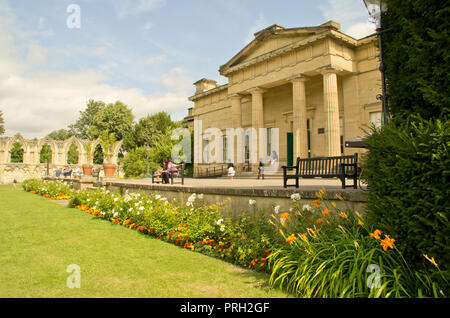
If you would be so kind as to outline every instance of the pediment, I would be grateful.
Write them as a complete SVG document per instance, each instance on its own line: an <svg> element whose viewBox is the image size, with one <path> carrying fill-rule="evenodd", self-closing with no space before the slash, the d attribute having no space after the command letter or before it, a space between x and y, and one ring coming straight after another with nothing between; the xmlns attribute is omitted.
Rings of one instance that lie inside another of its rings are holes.
<svg viewBox="0 0 450 318"><path fill-rule="evenodd" d="M298 42L303 41L320 33L325 32L331 29L339 30L340 26L336 23L331 21L316 27L308 27L288 29L278 25L273 25L256 33L253 41L251 42L230 60L219 69L222 75L229 69L252 60L257 59L269 53L283 48Z"/></svg>

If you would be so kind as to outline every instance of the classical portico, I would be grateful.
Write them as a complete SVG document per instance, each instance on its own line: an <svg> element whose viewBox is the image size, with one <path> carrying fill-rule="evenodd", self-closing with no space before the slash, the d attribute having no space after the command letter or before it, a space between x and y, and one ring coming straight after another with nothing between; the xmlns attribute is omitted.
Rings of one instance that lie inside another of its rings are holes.
<svg viewBox="0 0 450 318"><path fill-rule="evenodd" d="M196 105L190 110L191 120L202 121L202 129L219 128L225 135L226 128L242 129L256 135L258 142L250 147L246 146L246 141L233 140L234 154L232 161L239 167L238 157L239 147L244 147L248 153L245 157L247 161L256 158L249 165L255 170L260 158L264 160L269 156L274 143L278 143L280 165L293 163L296 157L336 156L350 151L343 147L342 141L363 135L364 126L368 126L381 110L381 104L375 99L380 89L379 85L378 54L375 35L363 39L357 40L341 32L339 24L331 21L319 26L287 29L275 24L255 34L254 40L220 68L220 74L228 78L228 84L218 86L212 80L203 79L196 83L196 94L189 99ZM261 141L262 135L274 136L270 129L278 129L278 140L269 140L265 143ZM198 162L197 167L205 166L205 162ZM203 144L198 142L199 151ZM208 85L208 89L202 89Z"/></svg>

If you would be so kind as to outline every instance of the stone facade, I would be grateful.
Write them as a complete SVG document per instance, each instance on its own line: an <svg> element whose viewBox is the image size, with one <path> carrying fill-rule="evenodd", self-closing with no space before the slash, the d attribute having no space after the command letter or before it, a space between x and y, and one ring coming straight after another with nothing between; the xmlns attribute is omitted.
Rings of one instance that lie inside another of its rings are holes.
<svg viewBox="0 0 450 318"><path fill-rule="evenodd" d="M331 21L319 26L287 29L276 24L255 34L255 39L224 65L220 67L220 74L228 78L228 84L218 86L213 80L203 79L195 83L196 94L188 99L195 103L186 118L190 123L190 127L203 133L211 128L217 128L225 135L227 128L256 128L259 135L259 128L278 128L279 156L280 166L293 163L296 157L307 157L330 156L363 152L362 149L345 149L344 142L364 135L364 130L381 118L381 102L375 98L381 91L381 75L379 69L379 55L376 35L357 40L341 32L339 23ZM194 172L215 164L205 164L203 159L205 142L203 135L194 142ZM227 158L238 168L246 165L239 164L237 159L238 147L246 147L247 141L234 141L234 158ZM259 145L253 148L257 160L271 153ZM257 163L252 162L251 169L255 170ZM201 126L194 127L196 121L201 121Z"/></svg>
<svg viewBox="0 0 450 318"><path fill-rule="evenodd" d="M18 134L13 137L0 137L0 184L11 183L15 180L19 182L29 178L38 178L46 176L47 172L47 163L40 163L40 154L42 147L46 144L50 145L51 153L51 162L49 162L49 175L54 176L56 170L64 168L67 164L67 157L69 149L72 144L76 145L79 156L78 161L79 165L86 164L93 164L92 159L89 158L85 145L91 141L83 140L73 137L63 141L52 140L48 138L27 140ZM16 141L20 143L23 150L23 163L12 163L11 158L10 151ZM111 164L117 164L119 151L123 141L118 141L113 148L111 160ZM92 152L96 149L97 145L101 145L100 140L96 140L91 142L91 146Z"/></svg>

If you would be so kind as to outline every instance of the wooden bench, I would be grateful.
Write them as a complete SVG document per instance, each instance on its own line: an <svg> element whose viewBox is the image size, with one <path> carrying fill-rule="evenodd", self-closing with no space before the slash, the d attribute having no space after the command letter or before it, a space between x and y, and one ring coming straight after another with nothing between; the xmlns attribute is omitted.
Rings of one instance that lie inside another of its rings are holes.
<svg viewBox="0 0 450 318"><path fill-rule="evenodd" d="M180 183L184 186L184 175L185 165L183 164L178 164L180 165L176 165L176 166L178 170L178 176L174 176L171 172L169 175L170 183L174 185L174 179L180 179ZM164 183L164 181L162 177L162 173L159 172L162 170L153 170L152 173L152 183Z"/></svg>
<svg viewBox="0 0 450 318"><path fill-rule="evenodd" d="M356 153L353 155L345 156L327 157L307 158L305 159L297 158L295 166L282 166L283 174L284 188L291 186L299 187L299 178L314 178L318 177L325 178L338 178L341 180L343 189L350 187L357 189L358 167L358 154ZM353 181L353 185L346 186L346 178L351 178ZM287 181L293 178L295 181L295 185L288 185Z"/></svg>

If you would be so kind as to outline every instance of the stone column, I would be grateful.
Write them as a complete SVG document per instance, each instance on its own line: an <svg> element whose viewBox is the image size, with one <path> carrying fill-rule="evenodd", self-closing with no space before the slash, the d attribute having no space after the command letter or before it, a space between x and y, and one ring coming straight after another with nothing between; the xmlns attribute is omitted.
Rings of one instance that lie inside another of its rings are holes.
<svg viewBox="0 0 450 318"><path fill-rule="evenodd" d="M259 88L255 88L249 91L252 95L252 128L254 129L252 134L251 149L252 170L257 171L259 160L262 154L259 148L259 139L261 138L259 134L259 129L264 127L263 99L263 95L266 90Z"/></svg>
<svg viewBox="0 0 450 318"><path fill-rule="evenodd" d="M337 76L336 70L330 68L322 71L323 79L324 101L324 110L326 121L325 126L326 148L326 156L337 156L341 155L340 146L340 136L339 113L338 97Z"/></svg>
<svg viewBox="0 0 450 318"><path fill-rule="evenodd" d="M242 117L241 100L242 96L238 94L233 94L235 95L230 96L231 100L232 110L232 116L233 128L235 129L235 133L236 133L236 129L242 128ZM239 135L235 137L235 135L229 137L234 139L233 140L233 152L234 150L233 160L235 168L236 168L241 165L238 162L238 146L242 146L238 141Z"/></svg>
<svg viewBox="0 0 450 318"><path fill-rule="evenodd" d="M289 80L293 83L293 125L294 147L294 163L297 157L304 158L308 157L307 125L306 95L305 87L306 77L302 76L298 76Z"/></svg>

